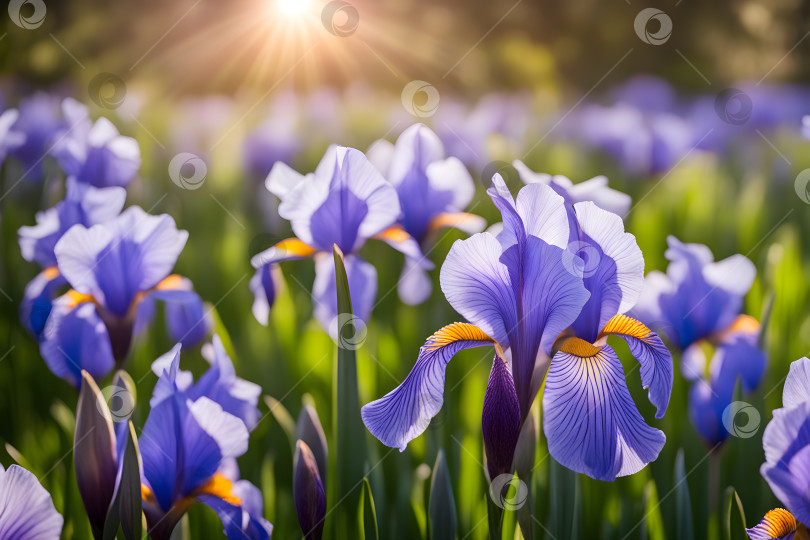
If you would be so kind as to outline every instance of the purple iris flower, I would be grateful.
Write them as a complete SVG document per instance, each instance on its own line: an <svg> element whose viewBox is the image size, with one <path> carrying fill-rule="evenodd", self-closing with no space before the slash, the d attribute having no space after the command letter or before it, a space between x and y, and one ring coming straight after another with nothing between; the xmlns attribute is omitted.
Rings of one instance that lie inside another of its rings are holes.
<svg viewBox="0 0 810 540"><path fill-rule="evenodd" d="M755 527L746 530L752 540L791 539L808 538L806 523L810 523L810 501L807 496L810 483L810 360L805 357L792 363L783 390L783 408L773 410L773 418L764 431L763 442L765 461L760 471L775 495L787 508L770 510Z"/></svg>
<svg viewBox="0 0 810 540"><path fill-rule="evenodd" d="M40 336L51 310L51 305L57 291L67 283L58 270L54 247L65 232L74 225L80 224L86 227L108 222L116 217L124 206L126 194L125 189L116 187L100 189L79 183L74 178L68 178L65 199L46 211L37 213L35 226L23 226L18 231L20 249L25 260L39 264L43 271L27 285L21 307L21 318L24 326L36 336Z"/></svg>
<svg viewBox="0 0 810 540"><path fill-rule="evenodd" d="M470 234L482 231L486 224L483 218L463 211L473 199L475 192L475 185L471 176L461 161L454 157L445 158L444 148L440 139L427 127L422 124L415 124L404 131L399 137L395 145L385 140L376 140L367 153L369 159L396 189L402 209L401 227L424 248L437 231L445 227L455 227ZM428 299L432 289L432 283L424 268L426 259L422 258L415 260L408 258L397 288L403 302L410 305L417 305Z"/></svg>
<svg viewBox="0 0 810 540"><path fill-rule="evenodd" d="M647 426L630 397L620 360L606 341L608 334L624 337L641 366L641 377L660 418L665 413L672 385L671 356L654 332L623 314L634 305L643 281L643 258L633 236L625 232L621 218L586 202L567 207L563 198L547 185L537 182L524 187L514 201L500 175L495 175L488 193L503 215L504 227L497 237L485 232L455 243L441 269L441 287L451 305L471 323L453 323L431 336L421 350L415 366L403 383L385 396L363 407L361 415L370 432L385 444L403 450L409 441L421 434L441 407L446 363L461 349L495 345L495 362L506 362L514 385L504 384L503 366L494 367L486 393L498 391L500 407L485 396L484 434L513 433L511 442L498 442L498 456L488 455L488 460L510 464L517 440L513 426L515 409L520 423L526 419L535 396L545 378L544 429L552 456L565 466L598 479L609 480L636 472L656 458L665 441L664 433ZM492 420L503 418L508 429L494 429ZM569 227L569 211L576 217L576 230ZM583 250L591 253L586 262L576 254ZM577 241L576 250L569 249L572 235Z"/></svg>
<svg viewBox="0 0 810 540"><path fill-rule="evenodd" d="M25 134L13 131L12 128L16 122L19 115L17 109L9 109L4 111L0 115L0 165L4 162L9 152L18 149L25 141Z"/></svg>
<svg viewBox="0 0 810 540"><path fill-rule="evenodd" d="M190 309L195 316L173 320L172 312L167 310L171 329L186 336L208 322L203 313L202 301L192 289L191 281L181 276L170 274L189 234L177 229L174 221L169 215L151 216L138 207L130 207L112 221L87 227L80 224L74 225L62 237L54 248L58 270L73 289L55 300L44 330L40 348L45 361L55 374L78 386L83 368L96 378L104 376L116 363L121 364L126 358L135 329L144 327L152 315L151 300L161 300L168 304L179 303Z"/></svg>
<svg viewBox="0 0 810 540"><path fill-rule="evenodd" d="M262 516L262 500L260 491L248 481L238 479L238 469L233 460L247 451L249 431L243 420L228 409L244 412L244 406L233 407L235 401L248 400L247 405L255 410L258 394L252 386L250 396L236 387L251 385L233 375L233 367L221 347L221 343L216 337L214 341L215 356L214 365L196 384L192 382L190 373L179 371L179 346L157 361L153 369L162 371L150 402L151 410L140 438L140 447L143 464L142 494L144 511L150 536L157 540L170 538L174 528L190 506L198 500L216 511L223 523L228 538L268 539L273 527Z"/></svg>
<svg viewBox="0 0 810 540"><path fill-rule="evenodd" d="M0 538L20 540L56 540L60 539L64 519L55 508L50 495L39 482L35 475L15 463L6 469L0 464Z"/></svg>
<svg viewBox="0 0 810 540"><path fill-rule="evenodd" d="M70 127L54 144L51 152L65 173L79 182L99 187L118 186L126 187L136 175L141 163L141 157L139 145L133 138L120 135L117 129L107 118L101 117L93 123L85 106L68 97L62 104L63 114L66 122Z"/></svg>
<svg viewBox="0 0 810 540"><path fill-rule="evenodd" d="M750 289L757 271L749 259L738 254L716 262L708 247L698 244L685 244L670 235L666 255L670 262L666 273L651 271L646 277L640 300L634 309L634 314L647 324L660 330L681 353L681 374L694 384L690 392L690 417L697 430L710 445L724 441L729 435L722 421L723 412L733 399L734 388L740 378L744 394L750 393L758 386L764 373L767 360L765 353L759 345L760 325L754 318L741 314L744 296ZM711 360L707 362L705 351L707 345L716 348Z"/></svg>
<svg viewBox="0 0 810 540"><path fill-rule="evenodd" d="M21 162L26 169L25 176L38 182L42 176L42 164L57 137L68 127L62 117L60 107L60 97L40 92L28 98L22 100L19 104L17 117L9 133L13 135L20 143L8 153Z"/></svg>
<svg viewBox="0 0 810 540"><path fill-rule="evenodd" d="M286 239L252 258L251 263L258 271L250 283L259 306L254 303L254 313L262 315L268 312L273 290L271 275L266 267L284 261L316 256L316 275L312 293L315 316L324 329L334 336L337 330L335 323L337 313L334 266L331 255L334 245L344 253L354 313L361 320L368 320L376 297L377 277L375 268L356 254L370 237L382 240L412 259L422 258L418 244L409 234L396 224L401 214L401 208L396 191L359 150L331 145L313 174L301 175L282 162L275 165L266 182L268 190L280 199L279 214L290 222L296 238ZM258 321L266 325L266 318Z"/></svg>

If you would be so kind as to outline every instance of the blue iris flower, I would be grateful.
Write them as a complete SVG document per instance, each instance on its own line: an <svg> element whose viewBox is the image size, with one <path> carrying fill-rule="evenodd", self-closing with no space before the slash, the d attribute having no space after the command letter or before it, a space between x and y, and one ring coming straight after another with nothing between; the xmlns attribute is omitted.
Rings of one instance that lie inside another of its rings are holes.
<svg viewBox="0 0 810 540"><path fill-rule="evenodd" d="M409 234L424 248L428 247L437 231L446 227L454 227L470 234L482 231L486 224L483 218L463 211L473 199L475 192L475 185L471 176L461 161L454 157L446 158L442 142L429 128L421 124L416 124L403 131L395 144L382 140L376 141L367 152L369 159L396 189L402 209L401 226ZM432 290L432 283L425 269L426 258L415 259L407 258L398 287L399 296L404 303L411 305L419 304L427 300Z"/></svg>
<svg viewBox="0 0 810 540"><path fill-rule="evenodd" d="M608 334L624 337L641 366L641 378L660 419L667 408L672 384L671 356L655 333L624 314L636 303L643 280L643 258L633 236L625 232L621 218L586 201L570 205L548 185L535 182L523 188L514 201L501 177L496 174L488 193L502 214L504 227L497 237L485 232L455 243L441 269L441 287L450 304L471 323L453 323L436 332L421 349L413 370L398 388L362 408L362 417L369 430L384 444L404 450L408 442L422 433L442 405L445 368L451 357L464 348L495 345L495 362L505 362L515 385L501 384L504 366L494 367L487 391L497 390L502 407L485 405L485 431L493 433L490 420L509 414L517 401L521 423L528 417L531 405L545 378L544 429L552 456L565 466L604 481L636 472L657 457L665 441L664 433L647 425L634 405L626 385L622 366L615 352L606 342ZM571 228L571 214L577 226Z"/></svg>
<svg viewBox="0 0 810 540"><path fill-rule="evenodd" d="M63 235L54 248L58 271L72 288L54 301L40 341L41 352L50 369L57 375L78 386L83 368L96 378L105 376L116 363L121 364L127 356L134 332L146 326L153 315L153 301L158 300L182 306L179 311L167 310L170 333L175 340L187 342L189 335L200 336L198 329L209 324L201 301L187 278L170 273L187 240L188 233L177 229L174 221L169 215L151 216L137 206L127 209L113 220L88 227L81 224L74 225Z"/></svg>
<svg viewBox="0 0 810 540"><path fill-rule="evenodd" d="M0 538L20 540L56 540L60 538L64 519L55 508L50 495L39 482L35 475L18 465L12 465L5 470L0 464Z"/></svg>
<svg viewBox="0 0 810 540"><path fill-rule="evenodd" d="M765 461L760 470L776 497L785 505L786 509L779 508L769 511L757 525L747 531L752 540L800 539L808 537L808 530L806 524L810 523L810 503L807 496L807 487L810 483L810 360L805 357L792 363L783 390L783 407L773 411L773 418L766 428L763 437Z"/></svg>
<svg viewBox="0 0 810 540"><path fill-rule="evenodd" d="M413 260L423 258L418 243L396 223L402 211L396 191L359 150L331 145L313 174L301 175L282 162L275 165L266 182L267 189L280 199L279 214L290 222L296 237L285 240L252 258L251 263L257 271L250 284L255 296L254 311L262 325L267 323L266 317L275 292L270 266L283 261L316 256L316 275L312 293L316 320L333 336L337 336L336 317L335 271L331 253L335 245L344 253L354 314L363 321L368 320L376 298L377 276L375 268L356 254L370 238L381 239Z"/></svg>

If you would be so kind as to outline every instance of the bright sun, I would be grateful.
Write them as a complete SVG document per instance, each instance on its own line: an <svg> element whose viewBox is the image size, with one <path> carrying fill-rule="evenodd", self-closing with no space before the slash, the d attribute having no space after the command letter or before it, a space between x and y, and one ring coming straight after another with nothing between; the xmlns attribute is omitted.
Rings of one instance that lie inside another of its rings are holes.
<svg viewBox="0 0 810 540"><path fill-rule="evenodd" d="M290 17L303 15L310 6L312 0L275 0L275 3L278 9L285 15Z"/></svg>

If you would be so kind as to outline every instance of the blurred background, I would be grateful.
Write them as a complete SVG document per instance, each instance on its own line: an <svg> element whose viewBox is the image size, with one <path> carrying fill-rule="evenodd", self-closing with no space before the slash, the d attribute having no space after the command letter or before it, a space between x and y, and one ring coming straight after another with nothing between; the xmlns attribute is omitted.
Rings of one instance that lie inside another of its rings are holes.
<svg viewBox="0 0 810 540"><path fill-rule="evenodd" d="M763 460L762 430L781 401L781 385L790 363L810 351L810 308L807 279L810 263L810 195L799 174L810 166L810 143L803 133L803 119L810 111L810 3L797 0L672 1L654 6L637 1L353 0L349 3L316 0L12 1L0 25L0 91L3 107L16 107L39 91L57 100L71 95L139 141L144 164L128 192L128 203L171 215L191 236L177 266L211 307L215 330L225 336L239 375L258 384L296 417L303 401L315 404L327 433L332 429L332 379L334 344L311 317L312 262L298 261L283 264L285 285L266 329L251 317L250 257L291 234L262 182L277 159L302 172L312 171L329 143L365 149L378 138L393 140L412 123L424 122L440 135L448 154L460 157L479 184L473 208L492 224L500 219L484 192L494 171L501 171L514 191L521 185L509 163L520 158L536 171L568 175L576 182L601 174L635 201L625 224L637 237L649 271L665 269L666 236L709 245L717 260L739 252L753 260L759 272L743 311L759 318L774 297L766 344L770 361L765 381L750 400L761 414L761 426L751 438L730 438L718 460L706 459L708 447L688 421L687 384L677 373L669 413L657 422L636 375L627 376L630 389L645 418L666 433L668 441L659 459L637 475L608 484L568 473L550 459L540 436L534 516L558 538L568 538L570 522L582 524L575 536L607 538L674 538L676 455L683 448L696 537L721 538L722 516L706 491L711 470L720 470L721 496L732 485L744 503L749 527L777 502L757 471ZM66 538L89 534L69 467L75 390L47 371L35 343L18 322L17 307L25 285L38 271L20 258L16 231L63 197L62 173L46 159L42 179L25 179L24 167L10 160L3 170L0 284L0 440L6 444L1 462L22 461L41 478L67 519ZM439 447L447 452L458 510L460 538L487 538L480 415L489 368L475 353L463 352L448 368L450 396L429 430L400 455L371 439L375 495L384 538L425 537L429 475ZM386 393L407 375L425 338L442 325L458 319L437 288L425 306L404 306L394 295L402 258L369 244L362 255L378 268L380 293L364 346L358 352L361 404ZM240 462L244 476L263 488L267 516L280 539L300 536L291 499L291 446L275 417L269 413L252 436L250 451ZM157 326L135 342L128 367L139 386L137 418L142 426L154 381L148 366L173 345ZM167 163L178 151L198 154L207 166L203 185L187 190L169 178ZM219 527L213 511L195 506L184 525L188 538ZM439 267L452 243L465 235L450 231L429 255ZM576 503L562 510L553 505L564 482ZM183 361L198 374L206 365L196 349ZM635 362L621 349L628 373Z"/></svg>

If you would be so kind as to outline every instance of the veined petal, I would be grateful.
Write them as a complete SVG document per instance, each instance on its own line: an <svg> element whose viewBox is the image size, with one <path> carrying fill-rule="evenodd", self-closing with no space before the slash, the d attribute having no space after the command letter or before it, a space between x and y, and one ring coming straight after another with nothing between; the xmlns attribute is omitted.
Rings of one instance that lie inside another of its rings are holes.
<svg viewBox="0 0 810 540"><path fill-rule="evenodd" d="M486 233L479 233L467 239L455 241L441 269L440 278L441 287L448 301L457 312L499 343L505 348L509 347L507 330L513 328L517 322L515 296L511 285L508 267L500 260L502 253L501 245L495 237Z"/></svg>
<svg viewBox="0 0 810 540"><path fill-rule="evenodd" d="M624 315L615 315L602 330L602 335L612 334L620 336L627 342L634 357L639 361L643 388L648 389L648 397L650 401L657 409L656 418L662 418L666 411L670 398L673 382L673 363L672 356L657 334L638 321Z"/></svg>
<svg viewBox="0 0 810 540"><path fill-rule="evenodd" d="M364 406L361 411L362 418L369 431L385 445L398 448L403 452L408 442L419 436L442 407L446 365L459 350L475 347L496 345L494 340L476 326L466 323L453 323L443 328L431 336L421 349L415 365L404 381L396 388L383 397Z"/></svg>
<svg viewBox="0 0 810 540"><path fill-rule="evenodd" d="M64 519L57 511L47 490L40 484L35 475L15 463L5 470L0 464L0 538L20 540L59 540Z"/></svg>
<svg viewBox="0 0 810 540"><path fill-rule="evenodd" d="M612 481L619 476L625 476L637 472L657 457L665 442L665 436L662 432L647 425L634 404L627 388L621 363L613 350L607 344L592 356L580 357L560 350L554 357L548 372L543 399L544 428L551 456L568 468L596 479Z"/></svg>
<svg viewBox="0 0 810 540"><path fill-rule="evenodd" d="M794 534L799 526L794 516L787 510L781 508L777 508L767 512L761 521L755 527L745 530L751 540L790 540L794 538Z"/></svg>
<svg viewBox="0 0 810 540"><path fill-rule="evenodd" d="M804 447L791 458L789 462L782 461L775 466L762 465L761 471L763 476L771 487L776 496L790 511L798 520L804 523L810 519L810 501L808 501L808 483L810 479L810 447Z"/></svg>
<svg viewBox="0 0 810 540"><path fill-rule="evenodd" d="M810 402L810 359L804 357L791 363L783 390L783 406L787 408L792 408L806 402Z"/></svg>

